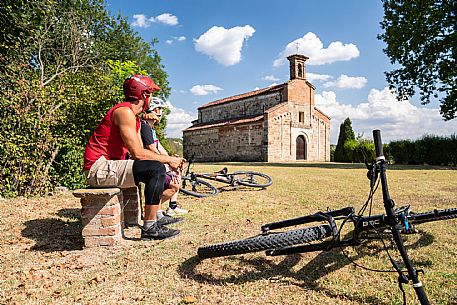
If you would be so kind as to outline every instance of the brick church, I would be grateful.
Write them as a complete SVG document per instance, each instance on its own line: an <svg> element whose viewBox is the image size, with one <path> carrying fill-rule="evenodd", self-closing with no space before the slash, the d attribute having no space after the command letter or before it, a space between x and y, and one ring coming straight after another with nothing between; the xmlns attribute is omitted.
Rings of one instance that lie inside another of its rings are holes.
<svg viewBox="0 0 457 305"><path fill-rule="evenodd" d="M307 160L312 161L330 161L330 117L314 106L315 87L306 80L305 61L309 58L302 55L292 55L287 58L290 63L290 80L285 83L245 93L210 102L198 108L198 119L192 122L192 125L183 131L184 157L188 159L193 155L195 161L257 161L274 162Z"/></svg>

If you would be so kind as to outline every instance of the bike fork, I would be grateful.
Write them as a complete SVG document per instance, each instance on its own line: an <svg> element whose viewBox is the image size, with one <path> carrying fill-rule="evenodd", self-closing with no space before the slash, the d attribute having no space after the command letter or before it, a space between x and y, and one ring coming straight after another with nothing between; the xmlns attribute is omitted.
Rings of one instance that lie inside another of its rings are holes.
<svg viewBox="0 0 457 305"><path fill-rule="evenodd" d="M376 166L378 167L381 183L383 199L387 217L387 223L389 224L393 237L404 263L408 273L407 282L411 281L414 289L421 305L430 305L430 304L422 284L418 277L417 271L413 265L407 254L407 252L404 246L400 231L397 227L399 220L395 218L394 207L394 203L390 196L388 189L386 173L385 160L383 153L381 137L379 130L373 130L373 136L376 150L377 162ZM404 279L404 275L400 270L396 270L400 272L400 277Z"/></svg>

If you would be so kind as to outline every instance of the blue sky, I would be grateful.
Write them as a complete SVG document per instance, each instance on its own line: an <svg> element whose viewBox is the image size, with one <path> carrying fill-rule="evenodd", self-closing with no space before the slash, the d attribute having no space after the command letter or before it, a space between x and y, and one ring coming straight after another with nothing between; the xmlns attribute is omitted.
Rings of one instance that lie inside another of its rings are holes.
<svg viewBox="0 0 457 305"><path fill-rule="evenodd" d="M286 82L289 78L289 69L285 59L290 53L298 53L310 57L306 68L307 78L316 88L316 106L331 117L331 142L336 145L340 124L347 117L351 118L355 132L370 138L372 129L381 129L384 142L399 139L416 139L424 134L447 135L457 132L457 120L444 123L439 114L439 103L433 102L424 107L415 95L409 102L397 102L387 87L384 72L392 69L389 59L382 51L384 44L375 37L382 32L379 23L384 17L381 0L368 1L364 0L342 1L258 0L165 0L143 1L108 0L106 8L114 14L120 13L127 17L133 28L147 41L157 38L159 42L156 46L169 77L172 93L169 99L172 112L168 119L167 137L182 137L181 130L191 125L190 121L197 117L197 108L211 101Z"/></svg>

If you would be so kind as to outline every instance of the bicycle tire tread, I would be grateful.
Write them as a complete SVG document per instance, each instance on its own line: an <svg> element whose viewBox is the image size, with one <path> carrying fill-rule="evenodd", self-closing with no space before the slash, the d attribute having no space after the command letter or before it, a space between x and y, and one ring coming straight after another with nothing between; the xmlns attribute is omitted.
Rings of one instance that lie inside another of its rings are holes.
<svg viewBox="0 0 457 305"><path fill-rule="evenodd" d="M244 239L221 243L200 247L198 249L198 256L201 258L207 258L241 254L261 251L266 250L286 248L295 245L302 244L332 236L332 231L330 225L321 225L319 226L305 228L289 231L256 236Z"/></svg>

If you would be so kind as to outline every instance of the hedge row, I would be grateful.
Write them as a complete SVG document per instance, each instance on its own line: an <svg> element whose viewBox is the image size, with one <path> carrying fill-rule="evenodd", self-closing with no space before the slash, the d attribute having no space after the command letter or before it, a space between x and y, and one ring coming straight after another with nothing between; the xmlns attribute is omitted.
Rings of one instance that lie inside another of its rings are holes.
<svg viewBox="0 0 457 305"><path fill-rule="evenodd" d="M425 165L457 166L457 136L454 134L448 137L428 135L424 136L420 139L414 141L410 140L405 140L393 141L388 144L384 144L383 149L386 159L395 164ZM363 150L369 161L375 159L375 150L373 142L369 140L359 138L355 140L345 142L343 151L346 162L353 163L360 163L365 161ZM333 155L335 147L332 148L331 160L334 161Z"/></svg>
<svg viewBox="0 0 457 305"><path fill-rule="evenodd" d="M434 165L457 166L457 138L456 134L447 137L427 135L415 141L407 140L394 141L389 144L390 152L390 156L393 161L398 164L423 164Z"/></svg>

